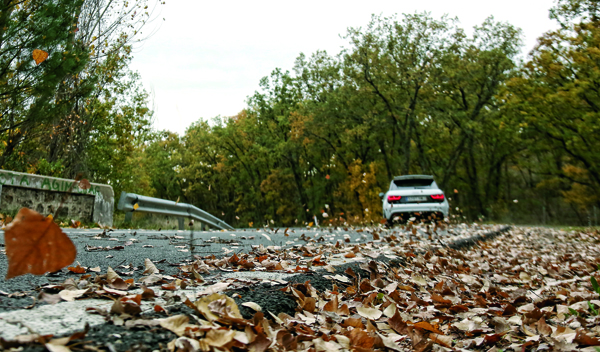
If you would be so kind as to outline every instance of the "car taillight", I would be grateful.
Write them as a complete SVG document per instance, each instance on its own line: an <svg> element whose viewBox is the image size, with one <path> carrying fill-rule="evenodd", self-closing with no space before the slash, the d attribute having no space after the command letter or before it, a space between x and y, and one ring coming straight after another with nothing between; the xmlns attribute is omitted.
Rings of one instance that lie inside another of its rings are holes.
<svg viewBox="0 0 600 352"><path fill-rule="evenodd" d="M397 201L401 199L403 197L399 196L388 196L388 202L395 201Z"/></svg>
<svg viewBox="0 0 600 352"><path fill-rule="evenodd" d="M444 200L444 194L438 194L434 195L431 195L431 198L434 200Z"/></svg>

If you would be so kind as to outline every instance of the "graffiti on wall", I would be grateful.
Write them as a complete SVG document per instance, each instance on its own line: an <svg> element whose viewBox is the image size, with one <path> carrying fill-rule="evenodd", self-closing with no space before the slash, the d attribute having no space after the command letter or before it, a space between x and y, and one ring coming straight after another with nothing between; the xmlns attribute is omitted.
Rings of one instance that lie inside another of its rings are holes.
<svg viewBox="0 0 600 352"><path fill-rule="evenodd" d="M0 175L0 185L7 185L42 189L46 189L51 191L68 192L72 186L71 193L77 193L90 194L96 196L99 192L98 186L92 185L89 189L85 190L78 187L75 181L60 180L44 178L43 179L21 174L14 174L7 172L2 172Z"/></svg>

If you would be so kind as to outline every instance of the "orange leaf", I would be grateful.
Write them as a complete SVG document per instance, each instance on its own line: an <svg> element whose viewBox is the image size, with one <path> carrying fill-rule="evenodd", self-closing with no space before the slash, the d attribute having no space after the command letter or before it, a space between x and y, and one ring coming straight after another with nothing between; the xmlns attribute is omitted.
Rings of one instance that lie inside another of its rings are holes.
<svg viewBox="0 0 600 352"><path fill-rule="evenodd" d="M5 244L8 263L7 279L29 273L36 275L41 275L45 273L58 271L74 261L77 253L76 248L70 239L55 223L33 210L26 208L22 208L15 217L14 221L7 226L5 232Z"/></svg>
<svg viewBox="0 0 600 352"><path fill-rule="evenodd" d="M324 311L332 312L337 313L339 302L338 304L338 299L337 295L334 295L334 299L328 302L327 302L323 308Z"/></svg>
<svg viewBox="0 0 600 352"><path fill-rule="evenodd" d="M348 258L353 258L357 256L353 253L353 252L349 252L343 257Z"/></svg>
<svg viewBox="0 0 600 352"><path fill-rule="evenodd" d="M316 302L315 298L311 297L309 297L305 299L302 309L312 313L315 310L316 306Z"/></svg>
<svg viewBox="0 0 600 352"><path fill-rule="evenodd" d="M171 284L167 284L160 286L163 288L161 289L168 290L177 290L177 288L175 284L176 283L169 283Z"/></svg>
<svg viewBox="0 0 600 352"><path fill-rule="evenodd" d="M92 188L90 182L86 179L81 179L83 180L79 181L79 188L85 190Z"/></svg>
<svg viewBox="0 0 600 352"><path fill-rule="evenodd" d="M166 310L162 307L159 305L155 305L154 307L154 311L158 313L163 312L165 312L166 314Z"/></svg>
<svg viewBox="0 0 600 352"><path fill-rule="evenodd" d="M413 326L416 328L419 328L425 330L436 333L440 335L444 335L444 334L429 323L424 321L422 322L417 323Z"/></svg>
<svg viewBox="0 0 600 352"><path fill-rule="evenodd" d="M357 347L369 350L372 350L375 340L374 338L368 335L368 333L361 329L357 328L351 331L349 336L351 345L354 347Z"/></svg>
<svg viewBox="0 0 600 352"><path fill-rule="evenodd" d="M32 56L36 63L38 65L47 59L49 55L46 51L38 49L34 49L32 55Z"/></svg>
<svg viewBox="0 0 600 352"><path fill-rule="evenodd" d="M74 228L78 228L81 224L81 222L80 221L72 220L71 221L71 227Z"/></svg>
<svg viewBox="0 0 600 352"><path fill-rule="evenodd" d="M87 270L79 265L76 267L68 267L68 270L74 273L81 274L85 273L86 271Z"/></svg>
<svg viewBox="0 0 600 352"><path fill-rule="evenodd" d="M293 271L298 272L307 272L310 270L307 268L305 268L298 266L294 269L293 270Z"/></svg>
<svg viewBox="0 0 600 352"><path fill-rule="evenodd" d="M449 300L442 297L441 295L437 294L433 294L431 297L431 299L435 302L445 304L450 304L453 302Z"/></svg>
<svg viewBox="0 0 600 352"><path fill-rule="evenodd" d="M361 320L360 318L347 318L342 322L341 326L346 327L352 326L352 327L360 329L364 329L364 325Z"/></svg>

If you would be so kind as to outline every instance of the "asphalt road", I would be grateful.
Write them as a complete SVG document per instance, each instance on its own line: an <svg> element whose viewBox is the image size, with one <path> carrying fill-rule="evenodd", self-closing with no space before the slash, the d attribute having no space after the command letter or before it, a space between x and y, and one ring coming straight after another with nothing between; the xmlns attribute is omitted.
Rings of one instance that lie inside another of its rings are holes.
<svg viewBox="0 0 600 352"><path fill-rule="evenodd" d="M178 264L193 260L193 255L218 257L236 252L248 253L252 251L252 246L274 246L282 250L296 246L301 246L312 240L334 244L338 241L347 243L347 239L352 243L362 243L373 241L373 235L366 230L347 228L331 228L291 228L287 230L283 228L237 229L233 231L218 231L138 230L113 230L105 232L99 229L63 229L74 242L78 252L74 266L79 265L91 268L100 267L100 272L104 274L109 266L125 278L139 278L142 274L146 257L152 260L165 275L173 275L179 273ZM26 275L3 281L7 271L7 259L5 255L0 254L0 308L0 312L24 307L31 304L31 296L34 289L46 284L64 282L65 278L73 274L64 269L61 274L40 276ZM460 228L452 227L447 231L439 232L440 238L451 237ZM25 292L22 299L13 296L9 299L2 299L3 293L18 293ZM407 232L396 228L384 234L394 233L400 236L407 236ZM0 249L3 249L4 240L3 231L0 231ZM425 233L417 233L417 238ZM380 229L376 231L388 231Z"/></svg>
<svg viewBox="0 0 600 352"><path fill-rule="evenodd" d="M191 231L116 230L107 232L97 229L63 229L77 246L78 252L74 267L78 264L90 268L97 268L104 274L110 266L125 279L142 277L145 258L151 259L164 275L178 275L180 264L192 260L194 255L202 257L230 255L234 252L252 252L254 246L275 246L284 251L294 246L302 246L312 242L334 244L339 240L346 245L371 242L377 247L382 240L374 240L372 231L379 232L381 238L394 234L398 241L424 248L448 243L452 246L467 246L504 231L505 227L482 227L462 225L450 226L447 231L439 232L432 241L418 239L429 237L422 226L415 233L399 229L367 228L362 229L340 228L244 229L232 231ZM103 316L86 313L86 308L111 310L112 300L89 298L50 305L37 301L39 287L46 284L62 283L69 277L77 278L80 274L75 274L65 269L58 273L41 276L26 275L8 280L1 279L6 275L7 263L6 256L2 254L4 236L0 236L0 337L10 340L33 331L44 335L67 336L89 324L91 328L86 337L87 343L113 351L122 352L133 350L152 350L173 340L175 335L166 330L158 333L152 327L128 329L106 322ZM204 286L178 290L176 295L195 297L197 291L206 289L207 285L228 281L234 285L224 292L236 301L245 318L253 317L254 311L241 305L245 302L254 302L275 315L282 311L293 316L297 303L278 289L287 283L302 283L308 281L318 290L332 289L333 278L318 272L292 273L257 271L223 272L216 270L206 277ZM158 296L154 302L142 302L143 318L164 317L153 310L154 303L166 307L171 314L183 313L189 315L194 313L188 308L167 298L172 295L157 287L153 287ZM360 262L371 258L357 258L351 259L333 260L328 257L328 262L335 267L336 276L343 276L347 267L364 277L368 274L359 267ZM29 346L24 351L31 352L44 351L44 346ZM397 260L384 251L377 260Z"/></svg>

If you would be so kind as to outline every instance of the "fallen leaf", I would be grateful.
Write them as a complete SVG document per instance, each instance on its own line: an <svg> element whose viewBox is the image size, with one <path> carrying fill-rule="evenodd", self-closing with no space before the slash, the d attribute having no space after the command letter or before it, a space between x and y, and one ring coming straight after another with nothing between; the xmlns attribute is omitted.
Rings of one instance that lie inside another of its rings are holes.
<svg viewBox="0 0 600 352"><path fill-rule="evenodd" d="M452 348L453 341L453 337L451 336L447 336L440 334L432 333L428 336L433 342L443 346L445 347Z"/></svg>
<svg viewBox="0 0 600 352"><path fill-rule="evenodd" d="M213 294L202 298L192 303L189 300L185 302L187 306L196 310L203 315L210 321L218 320L220 316L229 316L235 318L242 319L238 306L232 298L218 293Z"/></svg>
<svg viewBox="0 0 600 352"><path fill-rule="evenodd" d="M155 265L149 258L146 258L145 261L145 269L143 273L143 275L145 275L158 274L159 272L158 268Z"/></svg>
<svg viewBox="0 0 600 352"><path fill-rule="evenodd" d="M68 270L74 273L81 274L82 274L86 273L86 269L79 265L76 267L68 267Z"/></svg>
<svg viewBox="0 0 600 352"><path fill-rule="evenodd" d="M166 329L171 331L179 336L183 336L187 327L193 327L196 325L189 324L189 318L185 315L177 315L171 317L160 319L160 326Z"/></svg>
<svg viewBox="0 0 600 352"><path fill-rule="evenodd" d="M241 304L242 306L250 308L258 312L261 312L262 310L261 306L253 302L245 302Z"/></svg>
<svg viewBox="0 0 600 352"><path fill-rule="evenodd" d="M381 317L382 313L379 309L362 307L358 307L357 310L358 314L365 318L373 320L377 320Z"/></svg>
<svg viewBox="0 0 600 352"><path fill-rule="evenodd" d="M61 299L71 302L80 297L88 291L84 289L85 290L62 290L57 294L59 295Z"/></svg>
<svg viewBox="0 0 600 352"><path fill-rule="evenodd" d="M372 350L375 340L374 338L370 336L362 329L356 328L351 331L349 337L351 346L360 348L368 350Z"/></svg>
<svg viewBox="0 0 600 352"><path fill-rule="evenodd" d="M385 347L389 348L393 350L400 351L405 351L405 348L401 347L394 339L387 337L383 335L378 332L377 334L381 339Z"/></svg>
<svg viewBox="0 0 600 352"><path fill-rule="evenodd" d="M212 329L207 332L205 337L202 341L213 347L221 347L231 342L235 335L235 331L222 329Z"/></svg>
<svg viewBox="0 0 600 352"><path fill-rule="evenodd" d="M225 282L219 282L217 283L212 285L207 287L207 288L202 291L197 294L199 295L209 295L215 293L220 292L226 289L229 285L229 283Z"/></svg>
<svg viewBox="0 0 600 352"><path fill-rule="evenodd" d="M425 330L441 335L443 335L443 333L434 327L428 322L422 321L424 322L420 322L413 325L415 326L413 327Z"/></svg>

